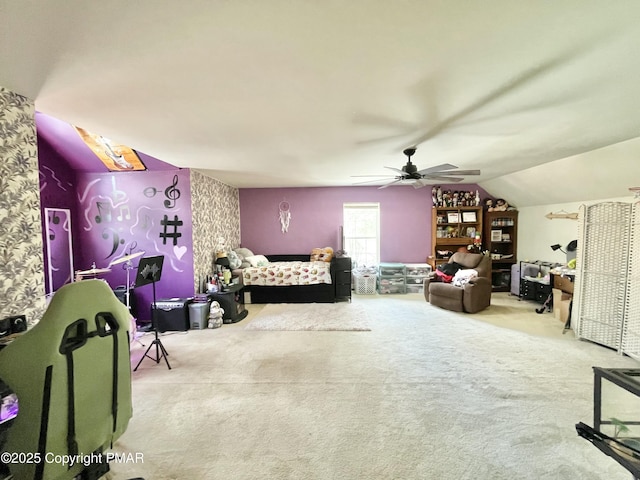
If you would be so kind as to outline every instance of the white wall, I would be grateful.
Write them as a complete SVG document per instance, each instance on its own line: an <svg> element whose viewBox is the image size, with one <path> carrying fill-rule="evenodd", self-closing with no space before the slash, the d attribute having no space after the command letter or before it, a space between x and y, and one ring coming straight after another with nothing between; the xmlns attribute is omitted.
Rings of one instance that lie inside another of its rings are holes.
<svg viewBox="0 0 640 480"><path fill-rule="evenodd" d="M578 213L580 205L590 205L603 202L624 202L631 203L636 201L633 196L628 196L584 202L555 204L519 208L518 241L518 260L539 260L562 263L566 261L566 255L558 250L554 251L549 247L556 243L565 247L570 241L578 239L578 220L560 219L549 220L545 216L549 213L565 212L570 213Z"/></svg>

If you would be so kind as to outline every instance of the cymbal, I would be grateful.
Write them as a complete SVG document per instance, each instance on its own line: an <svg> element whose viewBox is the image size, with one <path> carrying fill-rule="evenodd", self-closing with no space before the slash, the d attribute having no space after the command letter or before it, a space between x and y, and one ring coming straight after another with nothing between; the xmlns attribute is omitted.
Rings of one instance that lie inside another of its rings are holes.
<svg viewBox="0 0 640 480"><path fill-rule="evenodd" d="M82 271L77 271L76 274L84 276L89 275L98 275L110 272L112 270L108 268L93 268L93 269Z"/></svg>
<svg viewBox="0 0 640 480"><path fill-rule="evenodd" d="M128 261L138 257L144 255L145 252L135 252L137 253L130 254L117 259L110 262L109 266L112 266L117 264L124 263Z"/></svg>

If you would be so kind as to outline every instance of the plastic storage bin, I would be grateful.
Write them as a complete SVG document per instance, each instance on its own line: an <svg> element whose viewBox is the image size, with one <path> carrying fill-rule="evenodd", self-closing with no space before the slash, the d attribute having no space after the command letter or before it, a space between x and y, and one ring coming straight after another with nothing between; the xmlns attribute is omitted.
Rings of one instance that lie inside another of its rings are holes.
<svg viewBox="0 0 640 480"><path fill-rule="evenodd" d="M402 294L406 293L406 286L404 277L398 278L381 277L379 283L378 290L380 294Z"/></svg>
<svg viewBox="0 0 640 480"><path fill-rule="evenodd" d="M399 263L381 263L379 266L378 292L381 294L402 294L406 293L406 265Z"/></svg>
<svg viewBox="0 0 640 480"><path fill-rule="evenodd" d="M424 280L429 277L432 271L430 264L415 263L417 264L406 264L406 289L407 293L422 293L424 288Z"/></svg>

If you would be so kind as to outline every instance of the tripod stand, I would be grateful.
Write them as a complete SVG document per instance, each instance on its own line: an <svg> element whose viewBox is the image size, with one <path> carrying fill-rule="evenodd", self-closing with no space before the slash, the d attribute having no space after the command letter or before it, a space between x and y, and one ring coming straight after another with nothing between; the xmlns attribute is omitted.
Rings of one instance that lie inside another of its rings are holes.
<svg viewBox="0 0 640 480"><path fill-rule="evenodd" d="M154 331L155 338L147 348L144 354L136 366L133 371L136 371L145 358L149 358L159 364L163 357L169 370L171 368L168 359L168 353L161 341L158 334L156 315L156 294L155 283L160 279L164 256L155 256L141 259L138 269L138 273L135 286L138 287L151 283L153 291L152 318L152 327ZM155 346L155 357L149 354L150 350Z"/></svg>

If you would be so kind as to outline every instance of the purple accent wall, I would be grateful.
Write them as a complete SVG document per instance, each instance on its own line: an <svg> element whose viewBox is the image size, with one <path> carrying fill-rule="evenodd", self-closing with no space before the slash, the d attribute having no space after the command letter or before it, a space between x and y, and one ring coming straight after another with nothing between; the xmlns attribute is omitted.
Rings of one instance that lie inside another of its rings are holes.
<svg viewBox="0 0 640 480"><path fill-rule="evenodd" d="M188 169L156 172L78 173L77 194L80 218L75 227L78 232L80 252L76 269L90 270L95 262L97 268L107 268L111 262L132 253L144 252L143 257L165 255L162 278L156 285L156 299L193 297L194 293L194 282L190 177ZM153 293L151 286L144 286L134 292L139 306L138 317L144 320L149 320ZM102 276L113 288L127 284L125 262L111 267L112 271ZM130 271L130 283L135 282L136 269ZM132 260L132 266L136 268L142 256Z"/></svg>
<svg viewBox="0 0 640 480"><path fill-rule="evenodd" d="M157 299L194 296L194 280L190 175L188 170L182 170L142 153L137 153L149 170L141 172L107 172L103 164L86 145L72 126L55 118L36 113L43 233L44 231L44 208L66 208L72 211L74 270L90 270L95 262L96 268L107 268L110 262L132 252L145 252L144 256L165 255L162 278L156 286ZM150 320L153 289L149 284L134 291L138 306L138 317L142 320ZM111 267L111 272L96 277L106 280L112 288L127 285L127 272L122 263ZM140 256L131 261L134 269L129 272L129 282L134 283Z"/></svg>
<svg viewBox="0 0 640 480"><path fill-rule="evenodd" d="M65 161L46 140L39 136L37 138L39 171L41 220L43 233L44 263L44 271L49 272L47 245L52 247L51 256L54 262L53 269L54 285L58 287L65 283L71 282L72 278L67 278L67 272L63 271L61 266L69 264L68 243L60 241L66 234L65 230L71 223L72 231L72 242L75 243L73 228L76 218L77 207L75 197L76 176L74 171L69 168ZM45 208L68 209L71 213L71 222L56 222L54 217L50 219L50 232L45 226ZM45 273L45 291L50 293L49 276Z"/></svg>
<svg viewBox="0 0 640 480"><path fill-rule="evenodd" d="M343 204L351 202L380 202L381 262L424 263L431 250L431 220L432 196L430 187L417 189L407 186L394 186L383 189L367 186L363 187L329 187L262 189L239 189L241 236L241 245L250 249L257 254L294 254L310 252L312 248L329 246L337 250L340 246L339 229L343 222ZM288 232L282 233L279 217L279 204L284 201L289 202L291 217ZM442 189L479 191L482 199L491 196L474 184L442 185Z"/></svg>

